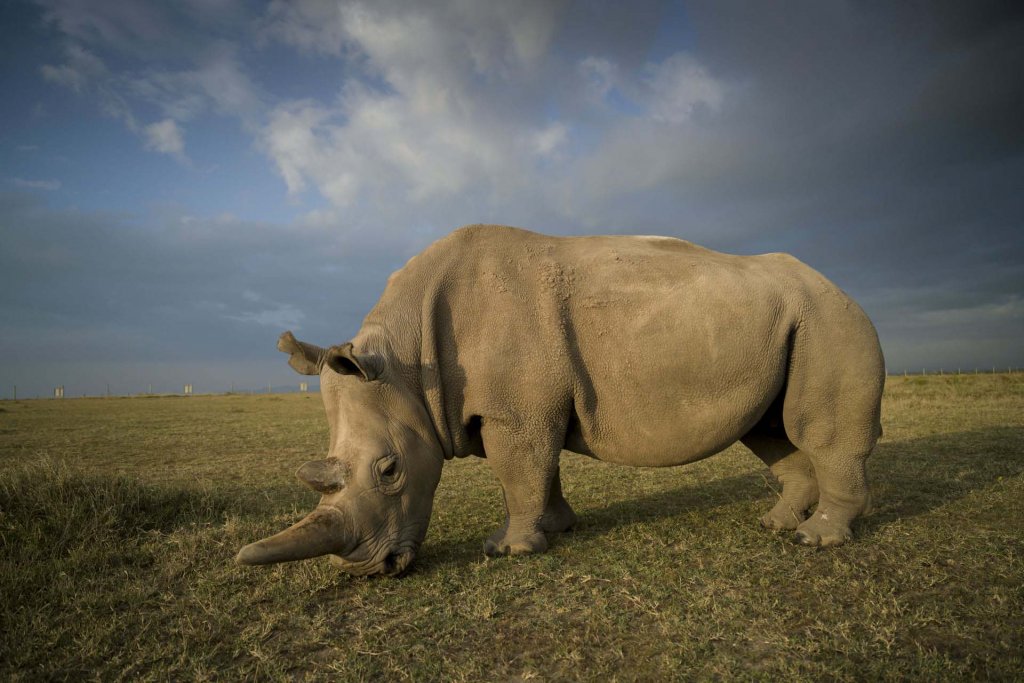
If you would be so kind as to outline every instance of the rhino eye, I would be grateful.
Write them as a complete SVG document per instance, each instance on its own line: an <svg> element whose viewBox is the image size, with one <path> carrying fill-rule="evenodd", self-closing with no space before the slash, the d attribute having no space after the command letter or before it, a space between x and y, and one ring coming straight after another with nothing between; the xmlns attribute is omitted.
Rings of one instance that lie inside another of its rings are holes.
<svg viewBox="0 0 1024 683"><path fill-rule="evenodd" d="M397 474L398 466L397 458L392 456L387 458L382 459L378 467L381 477L386 480L392 478Z"/></svg>

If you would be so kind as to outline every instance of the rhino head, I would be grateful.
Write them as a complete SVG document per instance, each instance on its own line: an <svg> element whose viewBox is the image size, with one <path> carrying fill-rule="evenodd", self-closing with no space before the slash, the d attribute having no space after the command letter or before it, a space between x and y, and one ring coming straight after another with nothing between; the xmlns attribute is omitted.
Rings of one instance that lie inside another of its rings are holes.
<svg viewBox="0 0 1024 683"><path fill-rule="evenodd" d="M424 406L405 386L401 379L389 372L383 355L357 352L351 343L325 349L296 340L288 331L278 341L278 349L290 354L289 364L301 374L320 375L322 395L330 427L330 447L326 458L305 463L297 472L297 478L322 496L317 508L297 524L273 536L243 547L235 559L239 564L260 565L329 555L333 565L351 574L400 574L409 566L426 534L435 490L440 478L443 456Z"/></svg>

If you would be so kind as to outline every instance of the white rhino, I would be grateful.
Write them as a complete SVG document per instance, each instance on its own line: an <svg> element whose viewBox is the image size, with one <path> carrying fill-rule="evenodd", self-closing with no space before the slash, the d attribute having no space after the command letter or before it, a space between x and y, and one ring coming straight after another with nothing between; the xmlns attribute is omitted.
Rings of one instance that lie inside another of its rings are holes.
<svg viewBox="0 0 1024 683"><path fill-rule="evenodd" d="M241 549L239 564L266 564L330 554L334 563L352 574L403 573L425 536L444 460L472 455L487 458L504 491L506 522L483 543L487 555L541 552L549 546L545 534L569 529L577 518L562 495L558 462L562 449L626 466L676 466L709 456L740 440L766 463L783 486L779 501L760 521L770 529L795 529L799 542L827 547L850 539L850 523L869 503L864 463L880 435L880 402L885 372L876 332L861 307L819 273L785 253L741 257L719 253L674 238L625 236L551 237L509 227L470 225L438 241L391 276L381 298L352 342L324 349L283 334L278 345L298 372L319 375L331 435L327 458L302 465L297 476L323 496L316 510L289 529Z"/></svg>

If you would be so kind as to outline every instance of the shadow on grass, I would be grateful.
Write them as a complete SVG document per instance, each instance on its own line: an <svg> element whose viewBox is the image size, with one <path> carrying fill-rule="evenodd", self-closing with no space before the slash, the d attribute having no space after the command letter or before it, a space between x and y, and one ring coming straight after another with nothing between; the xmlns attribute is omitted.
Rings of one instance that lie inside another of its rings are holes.
<svg viewBox="0 0 1024 683"><path fill-rule="evenodd" d="M213 488L142 484L126 478L86 475L61 463L43 463L0 477L0 507L10 528L0 539L0 546L10 551L47 548L46 554L61 554L69 544L87 543L98 536L130 538L148 530L166 532L193 524L216 524L233 515L267 522L269 532L281 531L268 518L300 505L293 485L255 489L239 484ZM952 433L879 444L868 465L873 491L873 512L857 520L855 534L871 536L892 522L924 514L993 485L1000 479L1024 473L1024 427L999 427ZM697 511L706 512L709 525L714 523L713 510L740 502L758 503L758 513L768 510L771 493L765 483L766 469L757 468L748 473L710 480L613 503L604 507L580 511L580 522L574 534L552 536L552 544L573 543L606 535L625 524L654 521ZM480 560L482 539L491 529L481 528L479 533L456 539L428 540L416 565L418 572L431 573L442 567Z"/></svg>
<svg viewBox="0 0 1024 683"><path fill-rule="evenodd" d="M869 473L872 486L872 511L857 521L854 531L861 536L874 534L892 522L928 513L971 494L988 489L1001 479L1024 474L1024 427L995 427L987 429L957 432L879 444L869 463Z"/></svg>
<svg viewBox="0 0 1024 683"><path fill-rule="evenodd" d="M547 534L552 547L562 544L579 543L611 533L617 528L631 523L651 521L685 514L694 510L706 510L709 514L715 509L736 503L766 498L770 492L765 486L765 477L769 474L766 470L720 478L615 502L604 507L587 509L577 508L579 522L573 531L565 534ZM479 535L451 540L441 546L428 540L422 549L413 570L417 573L430 575L451 566L479 561L483 556L482 546L485 536L494 529L481 526ZM751 523L756 525L756 517L751 517Z"/></svg>
<svg viewBox="0 0 1024 683"><path fill-rule="evenodd" d="M872 487L873 511L855 522L854 535L867 538L894 521L928 513L972 493L989 488L1000 479L1024 473L1024 428L998 427L989 429L952 433L879 444L869 461L869 475ZM614 503L602 508L580 511L580 521L574 533L549 535L552 545L577 542L606 535L625 524L669 518L697 510L707 512L709 523L714 523L714 509L740 502L764 501L773 495L764 483L768 470L758 468L749 473L710 480ZM451 565L476 561L482 556L482 536L459 539L440 547L427 541L415 566L415 572L429 574ZM757 515L771 508L765 501ZM757 525L757 516L752 516L751 525Z"/></svg>
<svg viewBox="0 0 1024 683"><path fill-rule="evenodd" d="M84 472L61 461L43 460L0 475L0 513L6 532L0 535L0 548L9 559L59 558L78 548L136 540L147 532L169 533L184 527L220 524L229 516L252 518L265 516L269 510L289 509L285 502L291 497L276 489L252 492L240 486L216 488L178 484L149 484L124 476L113 476Z"/></svg>

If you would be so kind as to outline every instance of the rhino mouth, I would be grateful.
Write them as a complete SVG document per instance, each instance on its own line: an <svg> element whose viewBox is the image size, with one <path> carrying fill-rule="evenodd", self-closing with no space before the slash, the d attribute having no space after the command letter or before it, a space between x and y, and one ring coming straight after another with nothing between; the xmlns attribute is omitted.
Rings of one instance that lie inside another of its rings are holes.
<svg viewBox="0 0 1024 683"><path fill-rule="evenodd" d="M410 567L416 555L416 549L413 544L406 543L391 547L386 547L385 551L365 559L357 559L350 555L346 557L332 553L329 558L332 565L341 570L357 576L382 575L396 577L403 575Z"/></svg>
<svg viewBox="0 0 1024 683"><path fill-rule="evenodd" d="M406 551L389 553L384 562L384 569L382 573L389 576L401 576L408 570L415 556L415 552L407 549Z"/></svg>

